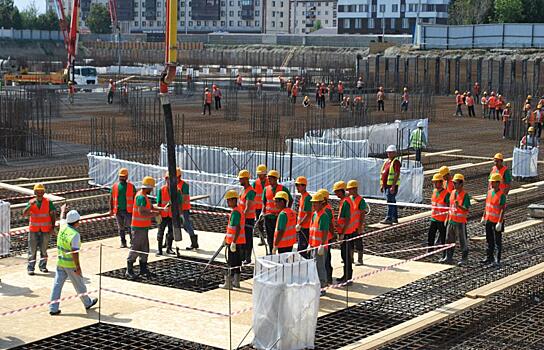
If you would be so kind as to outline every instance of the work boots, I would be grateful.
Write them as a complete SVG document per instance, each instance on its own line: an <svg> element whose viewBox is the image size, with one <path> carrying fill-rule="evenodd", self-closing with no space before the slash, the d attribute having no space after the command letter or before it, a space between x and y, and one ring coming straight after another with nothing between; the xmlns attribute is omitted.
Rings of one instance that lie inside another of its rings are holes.
<svg viewBox="0 0 544 350"><path fill-rule="evenodd" d="M357 266L362 266L363 264L363 253L362 251L358 251L357 254L357 262L354 264Z"/></svg>
<svg viewBox="0 0 544 350"><path fill-rule="evenodd" d="M130 261L127 261L127 270L125 275L127 279L132 280L136 279L137 277L138 276L134 274L134 266L133 268L134 262Z"/></svg>
<svg viewBox="0 0 544 350"><path fill-rule="evenodd" d="M233 281L232 283L233 287L238 288L240 288L240 273L235 273L233 277Z"/></svg>
<svg viewBox="0 0 544 350"><path fill-rule="evenodd" d="M501 265L501 252L502 254L501 250L497 250L497 252L494 259L494 264L496 267L500 267Z"/></svg>
<svg viewBox="0 0 544 350"><path fill-rule="evenodd" d="M490 264L492 263L494 259L493 258L493 252L491 252L488 248L486 251L486 259L481 260L481 263L484 264Z"/></svg>
<svg viewBox="0 0 544 350"><path fill-rule="evenodd" d="M174 254L176 253L172 250L173 238L174 237L170 237L168 235L166 240L167 244L166 249L166 254Z"/></svg>
<svg viewBox="0 0 544 350"><path fill-rule="evenodd" d="M163 255L162 248L163 248L161 240L159 240L158 245L158 249L156 255L157 256L161 256Z"/></svg>
<svg viewBox="0 0 544 350"><path fill-rule="evenodd" d="M140 275L146 277L146 278L150 278L155 277L155 274L151 273L148 269L147 266L147 262L142 262L141 260L140 265Z"/></svg>
<svg viewBox="0 0 544 350"><path fill-rule="evenodd" d="M467 264L468 262L468 251L463 251L462 254L462 258L458 263L457 265L459 266L463 266Z"/></svg>
<svg viewBox="0 0 544 350"><path fill-rule="evenodd" d="M219 285L219 288L226 289L232 289L231 277L230 274L226 274L224 278L224 283Z"/></svg>
<svg viewBox="0 0 544 350"><path fill-rule="evenodd" d="M194 236L190 236L191 244L190 246L186 247L186 250L195 250L199 248L198 241L198 236L196 235L192 235Z"/></svg>

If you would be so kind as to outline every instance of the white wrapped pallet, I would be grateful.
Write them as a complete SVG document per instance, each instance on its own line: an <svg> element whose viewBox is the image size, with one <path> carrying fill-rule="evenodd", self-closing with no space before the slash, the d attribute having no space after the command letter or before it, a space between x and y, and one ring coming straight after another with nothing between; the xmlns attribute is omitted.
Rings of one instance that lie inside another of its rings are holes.
<svg viewBox="0 0 544 350"><path fill-rule="evenodd" d="M9 255L10 251L10 234L9 236L10 228L10 203L0 200L0 256L5 256Z"/></svg>
<svg viewBox="0 0 544 350"><path fill-rule="evenodd" d="M277 350L314 349L315 333L319 306L320 284L314 259L304 259L299 253L283 253L283 254L267 256L257 258L254 273L253 304L253 329L255 336L253 342L253 346L258 349Z"/></svg>
<svg viewBox="0 0 544 350"><path fill-rule="evenodd" d="M538 171L537 167L538 161L538 154L539 148L537 147L529 149L521 149L516 147L513 152L512 173L512 177L518 177L525 178L534 177L538 176Z"/></svg>

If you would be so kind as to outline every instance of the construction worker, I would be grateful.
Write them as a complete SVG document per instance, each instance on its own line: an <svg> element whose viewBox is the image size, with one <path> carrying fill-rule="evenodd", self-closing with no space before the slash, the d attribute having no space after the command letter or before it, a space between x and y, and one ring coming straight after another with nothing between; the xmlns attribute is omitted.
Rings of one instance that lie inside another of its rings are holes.
<svg viewBox="0 0 544 350"><path fill-rule="evenodd" d="M272 254L292 252L293 247L297 240L296 228L297 218L297 213L287 206L289 199L288 194L284 191L278 191L274 197L276 207L280 210L276 224L273 243Z"/></svg>
<svg viewBox="0 0 544 350"><path fill-rule="evenodd" d="M358 182L355 180L349 180L345 189L349 192L350 218L349 226L347 231L348 235L355 235L360 236L364 233L366 225L366 213L368 206L366 202L362 196L358 194ZM358 266L363 265L363 239L362 238L354 240L353 247L357 254L357 261L355 264Z"/></svg>
<svg viewBox="0 0 544 350"><path fill-rule="evenodd" d="M352 268L353 260L353 253L354 241L348 239L352 237L354 232L351 229L350 222L351 214L349 196L346 195L346 183L343 181L338 181L333 186L333 191L340 200L338 214L336 220L336 227L335 229L338 234L338 239L341 243L341 255L344 265L342 277L337 279L337 283L343 283L352 279L353 266Z"/></svg>
<svg viewBox="0 0 544 350"><path fill-rule="evenodd" d="M401 106L401 110L402 112L406 112L408 111L409 101L409 96L407 87L404 87L403 90Z"/></svg>
<svg viewBox="0 0 544 350"><path fill-rule="evenodd" d="M183 227L188 233L190 237L191 242L190 246L186 247L186 250L199 249L198 240L198 236L195 234L190 216L191 203L190 202L189 186L186 182L181 179L182 172L179 166L176 170L176 174L178 179L178 190L181 190L182 197L181 214L183 218Z"/></svg>
<svg viewBox="0 0 544 350"><path fill-rule="evenodd" d="M464 190L464 176L461 174L455 174L453 178L455 189L450 195L448 218L448 222L446 232L446 244L456 243L458 236L463 258L458 262L459 267L467 263L469 250L468 245L468 238L466 230L466 226L469 209L471 205L470 201L470 197ZM440 261L450 264L453 262L454 247L447 250L445 258Z"/></svg>
<svg viewBox="0 0 544 350"><path fill-rule="evenodd" d="M377 93L376 97L377 101L377 110L380 111L384 111L384 104L385 96L383 87L379 87Z"/></svg>
<svg viewBox="0 0 544 350"><path fill-rule="evenodd" d="M541 138L542 131L544 118L544 113L542 109L542 105L538 104L536 109L534 110L535 120L535 126L537 130L536 133L537 138Z"/></svg>
<svg viewBox="0 0 544 350"><path fill-rule="evenodd" d="M536 147L539 147L539 144L540 140L536 137L535 132L535 130L533 126L532 126L528 128L528 134L524 136L523 137L520 142L520 148L527 149L532 149Z"/></svg>
<svg viewBox="0 0 544 350"><path fill-rule="evenodd" d="M267 168L265 164L261 164L257 166L256 172L257 174L257 179L251 184L256 194L255 198L256 206L256 218L261 218L261 215L263 207L263 197L264 189L270 184L267 177ZM258 227L261 232L264 232L264 226L263 224L264 216L263 219L258 220ZM263 246L265 243L261 235L261 241L259 242L259 246Z"/></svg>
<svg viewBox="0 0 544 350"><path fill-rule="evenodd" d="M454 116L463 116L462 107L463 103L464 104L463 100L463 96L457 89L455 92L456 110Z"/></svg>
<svg viewBox="0 0 544 350"><path fill-rule="evenodd" d="M291 97L292 90L293 84L291 80L292 79L289 79L286 85L286 90L288 99L292 98Z"/></svg>
<svg viewBox="0 0 544 350"><path fill-rule="evenodd" d="M203 110L202 115L206 115L205 114L206 109L208 109L209 115L211 115L211 108L212 98L212 94L209 90L209 88L205 88L205 90L203 98L204 103L203 104Z"/></svg>
<svg viewBox="0 0 544 350"><path fill-rule="evenodd" d="M239 172L238 176L240 184L244 189L239 198L239 203L243 210L245 221L245 249L242 253L243 264L250 264L252 260L253 242L253 233L256 217L256 193L253 187L249 183L250 175L249 171L244 169Z"/></svg>
<svg viewBox="0 0 544 350"><path fill-rule="evenodd" d="M476 100L477 101L479 100L480 90L480 84L477 82L475 82L473 88L473 93L474 97Z"/></svg>
<svg viewBox="0 0 544 350"><path fill-rule="evenodd" d="M295 184L296 188L301 197L298 202L297 221L296 227L297 237L297 251L304 251L300 254L306 258L310 257L310 253L305 251L308 248L310 224L312 215L312 208L311 197L307 190L307 179L303 176L296 177Z"/></svg>
<svg viewBox="0 0 544 350"><path fill-rule="evenodd" d="M217 110L221 109L221 103L222 93L220 88L215 84L213 84L212 89L213 94L214 98L215 106L215 110Z"/></svg>
<svg viewBox="0 0 544 350"><path fill-rule="evenodd" d="M226 192L225 197L228 205L232 210L230 214L226 230L226 234L224 242L227 247L227 264L231 269L226 273L224 283L218 286L221 288L226 289L232 289L232 287L240 288L240 278L242 262L242 250L243 252L246 237L245 234L245 224L244 209L238 202L238 193L234 190L230 190Z"/></svg>
<svg viewBox="0 0 544 350"><path fill-rule="evenodd" d="M241 89L242 87L242 82L243 80L240 74L239 73L236 77L235 82L235 86L236 84L237 89Z"/></svg>
<svg viewBox="0 0 544 350"><path fill-rule="evenodd" d="M329 217L330 221L329 232L328 237L328 241L336 240L337 236L335 230L335 219L334 212L332 206L329 201L329 194L328 190L324 189L320 189L317 193L321 193L324 199L325 207L325 214ZM332 263L332 257L329 250L329 254L326 257L325 264L327 275L327 283L331 285L333 280L332 276L333 272Z"/></svg>
<svg viewBox="0 0 544 350"><path fill-rule="evenodd" d="M361 92L363 88L363 84L364 85L362 76L360 76L357 81L356 84L356 88Z"/></svg>
<svg viewBox="0 0 544 350"><path fill-rule="evenodd" d="M138 277L134 274L134 263L139 256L140 268L140 275L147 277L151 277L151 272L147 269L147 265L149 250L149 245L148 232L152 225L152 218L160 214L164 208L158 208L153 206L148 196L155 187L155 179L149 176L143 177L141 188L137 193L134 202L132 213L132 220L131 224L132 234L132 241L129 253L127 259L127 266L126 277L129 279L134 279Z"/></svg>
<svg viewBox="0 0 544 350"><path fill-rule="evenodd" d="M380 189L383 194L384 192L388 203L396 203L396 195L397 195L400 183L400 173L401 163L397 156L397 149L395 145L389 145L386 150L387 158L381 168L381 184ZM398 213L397 206L393 204L394 205L388 205L387 216L381 223L390 225L398 222Z"/></svg>
<svg viewBox="0 0 544 350"><path fill-rule="evenodd" d="M342 102L344 97L344 86L342 82L343 81L339 81L337 86L338 96L338 102Z"/></svg>
<svg viewBox="0 0 544 350"><path fill-rule="evenodd" d="M496 153L494 156L494 165L491 170L489 175L489 179L491 179L493 175L497 173L501 175L501 179L500 190L507 196L511 188L512 176L510 169L504 164L504 157L502 153ZM490 190L492 186L492 184L490 181L489 188Z"/></svg>
<svg viewBox="0 0 544 350"><path fill-rule="evenodd" d="M494 91L492 91L490 96L488 100L488 108L489 112L488 117L489 119L494 120L496 116L495 117L496 112L497 98Z"/></svg>
<svg viewBox="0 0 544 350"><path fill-rule="evenodd" d="M73 81L70 80L68 83L68 99L70 104L72 104L74 103L75 89L73 85Z"/></svg>
<svg viewBox="0 0 544 350"><path fill-rule="evenodd" d="M326 266L327 254L329 254L328 238L329 228L331 224L330 217L325 214L325 205L324 198L322 193L317 193L313 195L311 200L313 213L310 225L310 235L309 244L311 248L316 248L312 250L312 256L316 261L316 265L320 282L322 288L327 286L327 273ZM321 293L322 297L325 293L322 289Z"/></svg>
<svg viewBox="0 0 544 350"><path fill-rule="evenodd" d="M470 117L475 117L475 113L474 106L475 102L470 92L467 92L467 95L465 99L465 104L467 105L468 115Z"/></svg>
<svg viewBox="0 0 544 350"><path fill-rule="evenodd" d="M335 92L335 84L333 80L331 80L328 85L327 91L328 93L329 98L329 102L332 102Z"/></svg>
<svg viewBox="0 0 544 350"><path fill-rule="evenodd" d="M262 98L262 86L263 88L262 82L260 78L258 78L255 84L256 92L256 94L259 99Z"/></svg>
<svg viewBox="0 0 544 350"><path fill-rule="evenodd" d="M490 176L489 182L491 187L487 193L485 209L481 221L485 226L487 249L487 254L486 259L481 262L484 264L489 264L493 263L498 266L500 266L502 247L502 234L504 230L504 214L506 206L506 194L500 189L503 179L499 173L495 173Z"/></svg>
<svg viewBox="0 0 544 350"><path fill-rule="evenodd" d="M319 90L320 103L320 107L324 109L326 106L326 100L325 96L327 95L328 90L326 85L324 84L326 83L321 83Z"/></svg>
<svg viewBox="0 0 544 350"><path fill-rule="evenodd" d="M451 193L454 189L454 187L452 179L449 168L447 166L443 166L439 169L438 173L443 177L443 186L451 195Z"/></svg>
<svg viewBox="0 0 544 350"><path fill-rule="evenodd" d="M37 251L40 250L39 270L44 273L48 273L47 264L48 257L47 250L50 237L53 232L56 218L56 209L54 203L45 197L45 187L41 184L36 184L33 188L35 196L27 204L23 212L23 216L29 216L28 255L28 262L27 271L28 275L34 275L34 271L37 257Z"/></svg>
<svg viewBox="0 0 544 350"><path fill-rule="evenodd" d="M134 197L136 193L136 187L132 183L128 181L128 177L129 173L127 168L121 168L118 173L118 182L113 185L110 192L110 216L115 215L118 228L118 231L121 242L120 248L127 248L126 236L127 230L129 234L130 244L132 241L132 237L130 233L130 227L132 220L132 212L134 201Z"/></svg>
<svg viewBox="0 0 544 350"><path fill-rule="evenodd" d="M310 104L310 100L308 96L306 95L305 94L302 104L304 108L305 108L309 107L311 103Z"/></svg>
<svg viewBox="0 0 544 350"><path fill-rule="evenodd" d="M482 106L482 117L485 118L488 116L489 112L488 100L487 93L488 92L484 91L480 102Z"/></svg>
<svg viewBox="0 0 544 350"><path fill-rule="evenodd" d="M68 277L78 294L84 294L88 292L83 278L79 257L79 253L81 242L81 238L77 229L79 225L80 215L76 210L69 211L64 220L64 216L66 205L61 206L61 218L60 229L57 238L57 245L58 255L56 272L50 300L54 303L49 304L49 313L53 316L58 315L62 312L59 308L60 302L53 302L60 299L63 286ZM98 299L96 298L91 299L88 295L81 295L81 299L86 309L88 310L97 303Z"/></svg>
<svg viewBox="0 0 544 350"><path fill-rule="evenodd" d="M174 254L174 251L172 250L173 236L172 216L170 192L169 187L169 175L166 171L165 178L165 183L158 192L156 200L157 200L157 206L163 209L160 214L161 219L157 233L157 237L158 247L157 256L162 255L163 241L165 229L167 226L168 232L166 239L166 254ZM182 205L182 195L178 188L178 206Z"/></svg>
<svg viewBox="0 0 544 350"><path fill-rule="evenodd" d="M511 114L511 104L509 103L507 103L502 113L503 131L503 138L504 140L509 133L509 130Z"/></svg>
<svg viewBox="0 0 544 350"><path fill-rule="evenodd" d="M264 220L268 245L271 254L271 251L274 246L274 234L278 215L280 211L275 202L275 196L277 192L282 191L287 192L289 199L287 206L290 207L292 203L292 197L288 189L282 185L278 183L279 176L279 172L275 170L270 170L267 175L269 183L265 188L262 195L263 204L263 209L261 215L264 216Z"/></svg>
<svg viewBox="0 0 544 350"><path fill-rule="evenodd" d="M427 143L427 138L424 131L424 125L423 121L418 121L416 129L411 132L410 137L410 147L415 151L416 157L416 161L421 162L421 153L422 149L426 147Z"/></svg>
<svg viewBox="0 0 544 350"><path fill-rule="evenodd" d="M446 235L446 228L445 223L448 215L450 194L447 189L443 187L444 181L443 176L439 173L433 174L432 182L434 187L431 199L431 220L428 235L428 246L441 245L445 243ZM440 232L438 236L436 236L436 231Z"/></svg>
<svg viewBox="0 0 544 350"><path fill-rule="evenodd" d="M114 82L113 79L109 79L108 85L107 100L108 104L112 104L113 102L113 98L115 91L116 87Z"/></svg>
<svg viewBox="0 0 544 350"><path fill-rule="evenodd" d="M298 95L299 87L299 85L298 84L294 84L292 88L291 93L292 103L295 104L296 104L296 100Z"/></svg>
<svg viewBox="0 0 544 350"><path fill-rule="evenodd" d="M500 93L497 97L495 108L495 117L497 121L501 120L504 104L504 99L502 95Z"/></svg>

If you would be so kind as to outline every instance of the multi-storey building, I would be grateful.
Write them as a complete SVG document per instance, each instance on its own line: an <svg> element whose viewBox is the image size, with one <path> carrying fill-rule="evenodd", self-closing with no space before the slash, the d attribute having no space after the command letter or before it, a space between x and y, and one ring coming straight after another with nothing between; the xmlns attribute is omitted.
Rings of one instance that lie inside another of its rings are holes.
<svg viewBox="0 0 544 350"><path fill-rule="evenodd" d="M321 0L290 0L290 14L291 18L290 25L290 33L295 34L301 34L308 33L319 27L324 28L336 28L337 24L337 1Z"/></svg>

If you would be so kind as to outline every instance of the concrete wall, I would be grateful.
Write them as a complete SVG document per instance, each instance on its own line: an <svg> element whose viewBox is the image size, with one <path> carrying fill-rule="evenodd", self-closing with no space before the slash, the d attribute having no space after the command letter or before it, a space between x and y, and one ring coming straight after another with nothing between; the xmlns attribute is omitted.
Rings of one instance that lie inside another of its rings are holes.
<svg viewBox="0 0 544 350"><path fill-rule="evenodd" d="M18 40L49 40L62 41L63 37L60 31L52 31L38 30L26 29L18 30L10 28L6 29L0 27L0 38L6 38Z"/></svg>

